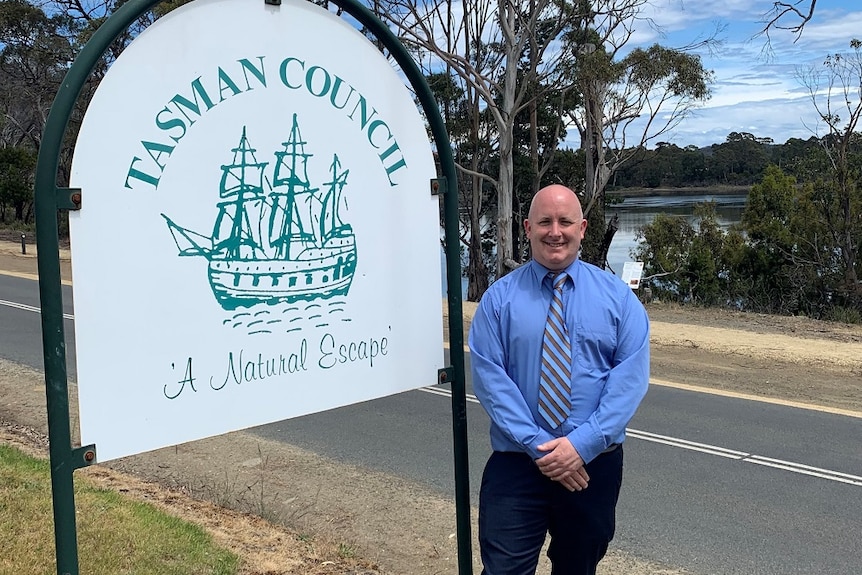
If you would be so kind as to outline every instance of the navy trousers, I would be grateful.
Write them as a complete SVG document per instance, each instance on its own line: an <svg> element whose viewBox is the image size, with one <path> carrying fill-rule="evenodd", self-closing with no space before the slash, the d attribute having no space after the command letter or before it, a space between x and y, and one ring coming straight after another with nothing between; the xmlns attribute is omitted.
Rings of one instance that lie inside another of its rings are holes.
<svg viewBox="0 0 862 575"><path fill-rule="evenodd" d="M586 466L590 479L587 490L570 492L561 485L543 476L528 454L509 452L494 452L486 464L480 492L479 527L479 541L484 575L534 575L546 534L550 533L551 539L548 554L552 564L552 575L595 575L598 562L604 557L615 530L615 510L622 481L623 451L620 445L616 450L600 455Z"/></svg>

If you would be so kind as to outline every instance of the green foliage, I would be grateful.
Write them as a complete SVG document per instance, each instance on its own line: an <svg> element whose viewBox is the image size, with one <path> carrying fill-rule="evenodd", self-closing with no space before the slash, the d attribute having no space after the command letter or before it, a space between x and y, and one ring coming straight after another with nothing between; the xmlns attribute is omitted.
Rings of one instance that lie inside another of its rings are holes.
<svg viewBox="0 0 862 575"><path fill-rule="evenodd" d="M710 95L709 85L713 74L704 70L700 56L660 46L656 44L647 49L635 48L621 62L622 67L629 69L628 81L644 93L649 93L659 84L664 84L668 95L678 98L686 97L698 100L707 100Z"/></svg>
<svg viewBox="0 0 862 575"><path fill-rule="evenodd" d="M165 0L153 8L154 15L158 18L163 16L173 10L192 1L193 0Z"/></svg>
<svg viewBox="0 0 862 575"><path fill-rule="evenodd" d="M836 306L829 309L826 313L824 319L831 321L852 324L858 324L862 323L862 312L857 309L840 306Z"/></svg>
<svg viewBox="0 0 862 575"><path fill-rule="evenodd" d="M582 190L584 186L585 176L585 153L583 149L571 150L573 149L562 149L555 152L554 159L549 170L546 174L543 183L560 183L568 187L573 190Z"/></svg>
<svg viewBox="0 0 862 575"><path fill-rule="evenodd" d="M14 146L27 145L38 148L47 111L46 106L51 101L74 54L74 49L68 36L76 25L72 19L61 13L49 15L25 0L0 0L0 118L8 119L0 131L0 146Z"/></svg>
<svg viewBox="0 0 862 575"><path fill-rule="evenodd" d="M698 187L713 185L752 185L762 177L768 165L775 164L797 177L808 176L828 170L828 164L819 139L813 137L808 140L791 139L782 145L777 145L769 138L759 137L747 132L730 132L725 142L702 148L691 146L680 147L669 142L656 142L654 149L639 148L631 154L631 160L614 175L613 188L630 188Z"/></svg>
<svg viewBox="0 0 862 575"><path fill-rule="evenodd" d="M644 277L656 296L666 299L702 305L719 305L766 313L795 314L852 322L862 307L846 287L846 271L842 249L843 237L835 232L838 215L835 201L839 197L834 181L821 179L816 182L799 185L794 176L785 173L776 166L769 166L761 181L751 187L740 225L723 232L716 223L714 205L704 204L696 209L697 225L690 224L682 218L661 215L641 230L638 237L643 241L634 256L645 262ZM857 202L853 213L858 217L860 207Z"/></svg>
<svg viewBox="0 0 862 575"><path fill-rule="evenodd" d="M792 176L785 175L775 167L771 167L761 183L753 187L742 219L749 236L751 248L760 254L765 266L749 272L762 278L762 283L772 291L775 300L763 311L776 311L780 313L801 313L818 316L826 306L826 296L840 266L817 204L817 189L810 184L799 186Z"/></svg>
<svg viewBox="0 0 862 575"><path fill-rule="evenodd" d="M695 212L695 222L690 222L684 217L661 214L650 224L643 227L637 236L642 242L633 255L638 260L644 262L644 277L651 285L654 295L660 298L705 305L722 305L727 303L725 298L731 281L731 266L739 236L735 235L727 236L722 232L717 222L716 205L713 201L697 205ZM732 243L725 243L729 236Z"/></svg>
<svg viewBox="0 0 862 575"><path fill-rule="evenodd" d="M33 182L36 161L36 154L31 150L24 147L0 147L0 223L5 223L14 217L15 222L28 223L32 221Z"/></svg>
<svg viewBox="0 0 862 575"><path fill-rule="evenodd" d="M652 278L653 293L656 297L676 299L687 291L683 285L684 274L680 273L686 265L692 242L696 232L690 223L684 218L660 213L653 222L639 230L636 237L640 244L634 255L635 259L644 262L643 278Z"/></svg>
<svg viewBox="0 0 862 575"><path fill-rule="evenodd" d="M793 239L790 227L794 216L796 191L795 187L796 181L792 176L786 175L776 166L772 166L765 172L761 183L752 186L742 218L742 222L753 244L762 246L767 252L772 252L792 249Z"/></svg>

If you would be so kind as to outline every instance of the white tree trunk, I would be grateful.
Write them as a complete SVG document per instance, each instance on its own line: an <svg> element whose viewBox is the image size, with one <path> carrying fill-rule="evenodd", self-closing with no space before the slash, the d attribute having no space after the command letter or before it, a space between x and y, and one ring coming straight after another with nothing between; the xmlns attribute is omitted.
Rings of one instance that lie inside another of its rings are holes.
<svg viewBox="0 0 862 575"><path fill-rule="evenodd" d="M499 174L497 180L497 228L496 279L502 277L509 271L504 262L513 259L512 213L513 179L513 128L518 62L523 43L519 42L517 36L517 13L511 2L500 0L499 15L505 54L503 83L498 117L499 141Z"/></svg>

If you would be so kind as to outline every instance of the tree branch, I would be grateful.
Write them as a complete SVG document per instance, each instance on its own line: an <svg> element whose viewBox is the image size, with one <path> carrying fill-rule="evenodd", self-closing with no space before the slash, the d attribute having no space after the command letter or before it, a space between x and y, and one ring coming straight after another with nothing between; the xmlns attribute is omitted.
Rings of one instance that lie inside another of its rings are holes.
<svg viewBox="0 0 862 575"><path fill-rule="evenodd" d="M482 180L490 182L493 186L497 187L497 181L493 178L481 172L475 171L460 164L461 163L456 162L455 164L457 169L467 175L480 178Z"/></svg>
<svg viewBox="0 0 862 575"><path fill-rule="evenodd" d="M817 0L797 0L791 3L778 1L773 3L773 7L765 16L765 26L762 32L769 38L770 30L774 29L787 30L797 35L795 41L799 39L805 26L812 18L814 13ZM799 21L794 25L786 25L780 22L787 15ZM796 8L801 4L808 2L807 10Z"/></svg>

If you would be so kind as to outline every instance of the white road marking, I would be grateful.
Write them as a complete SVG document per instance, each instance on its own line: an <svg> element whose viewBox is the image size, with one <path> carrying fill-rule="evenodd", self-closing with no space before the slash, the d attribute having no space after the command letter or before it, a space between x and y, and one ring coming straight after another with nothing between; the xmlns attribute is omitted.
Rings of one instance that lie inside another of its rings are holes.
<svg viewBox="0 0 862 575"><path fill-rule="evenodd" d="M678 438L627 428L626 431L628 437L634 438L700 452L732 459L742 459L750 454L743 452L706 444L694 442Z"/></svg>
<svg viewBox="0 0 862 575"><path fill-rule="evenodd" d="M823 478L838 482L846 483L851 485L862 486L862 477L820 468L765 457L756 455L750 455L745 462L791 471L797 473Z"/></svg>
<svg viewBox="0 0 862 575"><path fill-rule="evenodd" d="M4 300L0 300L0 305L13 308L37 313L41 313L41 309L38 307L31 306L24 304ZM74 320L74 316L71 314L65 314L64 312L63 316L65 319Z"/></svg>
<svg viewBox="0 0 862 575"><path fill-rule="evenodd" d="M626 430L627 437L694 451L753 464L770 467L856 486L862 486L862 476L858 476L783 460L766 457L745 452L654 433L628 428ZM451 391L434 387L425 387L418 390L424 392L442 396L451 397ZM471 403L480 403L474 394L466 394L466 400Z"/></svg>

